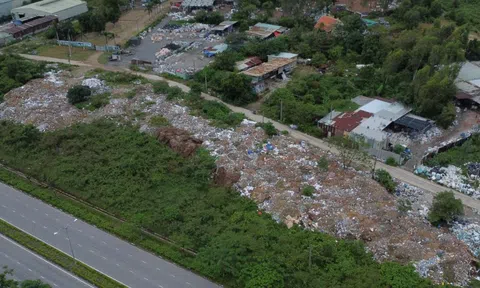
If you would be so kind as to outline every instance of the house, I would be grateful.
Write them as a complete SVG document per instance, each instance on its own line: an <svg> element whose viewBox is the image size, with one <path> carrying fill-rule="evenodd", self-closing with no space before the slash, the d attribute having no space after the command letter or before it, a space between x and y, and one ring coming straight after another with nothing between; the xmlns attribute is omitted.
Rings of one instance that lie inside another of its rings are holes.
<svg viewBox="0 0 480 288"><path fill-rule="evenodd" d="M205 48L203 52L206 57L212 57L227 50L228 46L227 44L221 44L211 47Z"/></svg>
<svg viewBox="0 0 480 288"><path fill-rule="evenodd" d="M457 88L457 93L455 96L457 103L468 107L473 105L480 106L480 60L475 62L465 62L462 66L455 81L455 84Z"/></svg>
<svg viewBox="0 0 480 288"><path fill-rule="evenodd" d="M409 117L411 109L396 101L377 97L373 98L362 96L358 96L351 100L361 106L358 109L352 112L341 113L332 111L331 113L317 122L318 126L326 136L344 135L348 135L352 137L362 139L368 143L371 147L375 147L385 148L388 143L388 133L384 130L395 122L406 127L411 126L415 129L423 131L431 127L431 123L424 126L421 125L422 120L417 115L418 125L415 125L414 121L415 115Z"/></svg>
<svg viewBox="0 0 480 288"><path fill-rule="evenodd" d="M335 26L342 23L340 20L335 18L331 16L326 15L321 17L320 17L314 27L316 29L321 29L326 32L329 33L333 30Z"/></svg>
<svg viewBox="0 0 480 288"><path fill-rule="evenodd" d="M46 29L59 20L56 16L49 15L51 16L39 17L34 18L24 22L20 22L19 21L20 25L14 25L4 30L3 32L10 34L13 38L18 39L31 34L37 33Z"/></svg>
<svg viewBox="0 0 480 288"><path fill-rule="evenodd" d="M37 17L49 16L53 16L57 17L59 21L75 17L88 11L87 4L86 2L79 0L42 0L44 1L37 2L27 5L10 10L12 15L16 20L23 20L32 18Z"/></svg>
<svg viewBox="0 0 480 288"><path fill-rule="evenodd" d="M215 0L184 0L181 5L182 8L189 11L196 9L201 9L212 10Z"/></svg>
<svg viewBox="0 0 480 288"><path fill-rule="evenodd" d="M247 35L251 36L252 37L256 37L261 39L264 40L272 38L277 37L283 34L287 31L287 28L281 26L263 23L258 23L253 26L247 31L246 30Z"/></svg>
<svg viewBox="0 0 480 288"><path fill-rule="evenodd" d="M268 61L272 61L271 60L280 58L287 59L291 59L296 61L292 63L292 67L293 69L296 65L298 61L298 54L290 53L286 52L282 52L276 55L269 55L268 57Z"/></svg>
<svg viewBox="0 0 480 288"><path fill-rule="evenodd" d="M238 24L238 21L223 21L218 25L214 27L211 29L212 33L223 36L234 31L235 26Z"/></svg>
<svg viewBox="0 0 480 288"><path fill-rule="evenodd" d="M239 72L244 71L251 68L261 64L262 62L260 58L258 57L251 57L243 60L239 61L236 62L236 68Z"/></svg>
<svg viewBox="0 0 480 288"><path fill-rule="evenodd" d="M268 61L256 66L241 72L239 72L252 78L252 84L254 92L258 94L266 90L266 85L265 80L272 78L280 78L285 79L287 74L291 73L296 65L297 61L297 57L283 58L277 58L273 57Z"/></svg>

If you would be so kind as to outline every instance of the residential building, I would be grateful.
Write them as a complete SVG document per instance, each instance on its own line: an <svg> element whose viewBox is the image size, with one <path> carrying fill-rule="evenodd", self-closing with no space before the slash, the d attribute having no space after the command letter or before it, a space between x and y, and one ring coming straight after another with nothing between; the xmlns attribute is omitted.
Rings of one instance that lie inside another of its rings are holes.
<svg viewBox="0 0 480 288"><path fill-rule="evenodd" d="M218 45L211 47L206 48L203 52L206 57L212 57L227 50L228 46L227 44L218 44Z"/></svg>
<svg viewBox="0 0 480 288"><path fill-rule="evenodd" d="M338 19L335 18L331 16L326 15L321 17L320 17L314 27L316 29L320 29L328 33L329 33L334 29L336 25L340 25L342 22Z"/></svg>
<svg viewBox="0 0 480 288"><path fill-rule="evenodd" d="M480 105L480 60L475 62L465 62L462 66L456 79L455 82L457 89L456 99L458 103L465 106Z"/></svg>
<svg viewBox="0 0 480 288"><path fill-rule="evenodd" d="M79 0L42 0L44 1L36 2L31 4L16 8L11 11L13 17L17 20L23 20L32 18L36 17L51 16L55 16L60 21L75 17L88 11L87 4L86 2Z"/></svg>
<svg viewBox="0 0 480 288"><path fill-rule="evenodd" d="M277 37L283 34L287 31L287 28L281 26L263 23L258 23L253 26L247 31L246 30L247 35L254 37L256 37L264 40L272 38Z"/></svg>
<svg viewBox="0 0 480 288"><path fill-rule="evenodd" d="M239 72L244 71L251 68L261 64L264 62L258 57L252 57L239 61L236 62L236 67Z"/></svg>
<svg viewBox="0 0 480 288"><path fill-rule="evenodd" d="M244 71L240 72L241 73L248 76L252 78L252 87L255 93L261 93L267 89L266 81L267 79L276 78L286 79L286 75L292 72L297 63L297 56L293 57L289 54L290 58L279 58L277 54L276 56L269 56L269 61L256 66Z"/></svg>
<svg viewBox="0 0 480 288"><path fill-rule="evenodd" d="M223 36L230 33L234 31L235 26L237 25L238 21L223 21L218 25L214 27L211 29L212 33Z"/></svg>
<svg viewBox="0 0 480 288"><path fill-rule="evenodd" d="M40 32L48 28L54 23L58 21L58 17L49 15L51 16L40 17L34 18L24 22L19 25L13 25L3 31L4 32L10 34L14 39L19 39L25 36Z"/></svg>

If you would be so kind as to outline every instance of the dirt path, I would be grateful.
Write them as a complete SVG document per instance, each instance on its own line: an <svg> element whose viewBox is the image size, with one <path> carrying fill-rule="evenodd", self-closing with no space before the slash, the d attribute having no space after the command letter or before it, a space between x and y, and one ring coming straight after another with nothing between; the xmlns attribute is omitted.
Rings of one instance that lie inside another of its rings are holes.
<svg viewBox="0 0 480 288"><path fill-rule="evenodd" d="M388 171L394 178L434 194L447 190L454 192L456 198L462 200L463 204L480 212L480 201L472 198L466 195L435 183L429 180L420 177L406 170L396 167L389 166L381 162L377 162L376 168ZM257 122L272 122L276 129L281 131L285 130L288 131L290 136L298 140L302 140L323 150L331 152L335 154L339 154L338 150L330 146L322 140L290 128L290 127L260 115L254 114L249 110L241 107L234 106L224 102L217 98L202 92L202 97L208 100L216 101L224 104L232 110L232 111L245 114L246 117ZM151 80L158 81L162 80L167 81L169 85L181 88L183 91L187 92L191 89L184 84L172 81L159 76L145 73L135 72L125 68L111 67L98 64L94 65L72 60L70 64L87 67L100 68L111 71L123 72L127 72L141 76ZM20 56L33 60L55 62L68 64L68 60L31 55L25 55L21 54Z"/></svg>

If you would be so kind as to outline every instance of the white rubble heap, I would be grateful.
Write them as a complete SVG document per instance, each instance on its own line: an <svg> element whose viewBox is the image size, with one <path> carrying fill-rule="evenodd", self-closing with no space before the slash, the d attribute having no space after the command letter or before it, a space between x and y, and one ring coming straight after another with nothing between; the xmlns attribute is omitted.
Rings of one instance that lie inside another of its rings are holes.
<svg viewBox="0 0 480 288"><path fill-rule="evenodd" d="M82 83L83 86L87 86L91 89L93 94L100 94L110 92L111 88L106 85L105 81L99 79L96 77L92 77L94 78L88 78L83 80Z"/></svg>
<svg viewBox="0 0 480 288"><path fill-rule="evenodd" d="M452 226L451 230L457 237L459 239L466 243L467 245L475 256L478 257L480 256L480 225L473 223L461 223L457 222Z"/></svg>
<svg viewBox="0 0 480 288"><path fill-rule="evenodd" d="M38 127L46 124L48 130L64 128L79 122L89 122L95 119L110 118L119 121L132 121L148 133L154 133L156 128L149 126L150 117L162 115L175 127L189 131L194 137L203 140L203 146L217 158L217 167L223 167L229 173L235 173L241 177L234 186L242 195L255 201L260 209L268 213L278 222L283 222L288 227L299 225L306 229L323 232L348 239L358 239L364 241L366 247L378 261L396 261L402 263L417 263L417 269L438 283L442 283L444 268L453 273L453 283L464 286L470 279L473 257L467 246L453 235L431 226L421 214L423 202L415 200L415 189L405 185L397 191L399 197L389 194L365 172L352 169L342 169L336 156L285 135L275 136L267 140L263 129L255 127L255 122L245 119L237 129L223 129L211 126L210 121L191 115L188 108L166 100L165 96L153 94L151 85L135 85L136 96L132 99L113 97L125 92L112 90L112 99L109 104L93 112L76 109L66 101L67 86L56 87L54 83L36 79L6 94L4 103L0 104L0 119L9 119L23 123L31 123ZM412 200L412 212L399 212L396 201L402 197ZM317 162L324 155L330 162L326 172L317 167ZM313 186L315 191L312 197L302 196L302 189L308 185ZM433 266L420 264L436 256L439 264ZM30 103L44 107L32 109ZM138 112L146 116L138 117Z"/></svg>

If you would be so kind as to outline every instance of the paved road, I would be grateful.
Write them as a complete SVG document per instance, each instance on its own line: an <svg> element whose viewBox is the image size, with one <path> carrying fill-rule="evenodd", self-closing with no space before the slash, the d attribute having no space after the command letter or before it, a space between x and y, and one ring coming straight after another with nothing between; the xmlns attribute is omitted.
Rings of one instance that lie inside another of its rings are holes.
<svg viewBox="0 0 480 288"><path fill-rule="evenodd" d="M472 198L466 195L437 184L431 181L418 176L409 171L396 167L389 166L380 162L377 165L377 169L383 169L389 172L395 178L401 181L420 188L428 192L435 194L447 190L453 191L457 199L461 199L465 205L474 209L480 212L480 201ZM266 121L271 121L278 130L287 130L293 138L306 141L312 145L333 153L338 154L337 150L331 147L325 142L320 139L316 138L304 133L294 130L287 126L271 119L253 113L249 110L241 107L234 106L224 102L217 98L202 92L202 97L209 100L213 100L224 104L230 108L234 112L244 113L250 119L259 122ZM191 89L183 84L169 80L167 80L162 77L150 74L131 71L127 69L122 69L108 66L104 66L99 64L91 67L101 68L106 70L115 71L128 72L139 75L151 80L166 80L170 85L179 87L184 91L188 91ZM66 59L61 59L30 55L20 55L33 60L48 61L62 63L68 63ZM71 64L81 66L91 66L91 65L73 60Z"/></svg>
<svg viewBox="0 0 480 288"><path fill-rule="evenodd" d="M19 281L31 279L32 280L38 279L49 284L53 287L86 288L95 288L83 280L73 275L52 263L39 256L0 234L0 266L8 266L9 269L13 269L13 278Z"/></svg>
<svg viewBox="0 0 480 288"><path fill-rule="evenodd" d="M159 288L200 288L221 287L187 270L144 251L105 232L79 220L73 222L74 218L63 212L6 185L0 183L0 218L66 253L71 254L69 243L66 232L62 227L68 226L68 231L76 258L94 268L128 286L146 288L152 287ZM21 263L28 261L24 258ZM62 287L73 287L68 285Z"/></svg>

